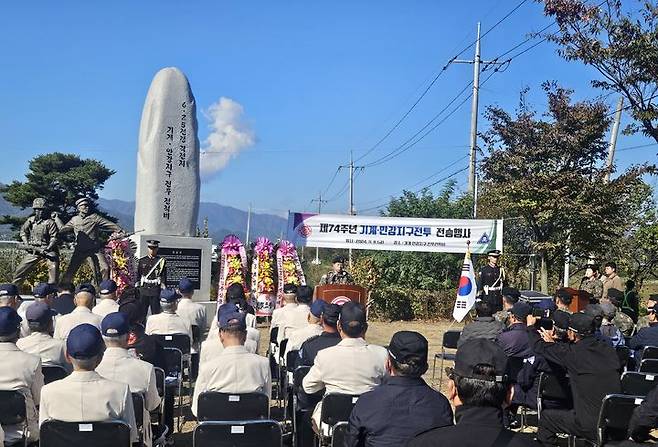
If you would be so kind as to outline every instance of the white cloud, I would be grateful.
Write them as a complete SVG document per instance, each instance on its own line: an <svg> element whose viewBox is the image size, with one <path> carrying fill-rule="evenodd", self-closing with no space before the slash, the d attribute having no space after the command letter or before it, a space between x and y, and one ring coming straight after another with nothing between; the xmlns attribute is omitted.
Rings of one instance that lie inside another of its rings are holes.
<svg viewBox="0 0 658 447"><path fill-rule="evenodd" d="M236 157L241 151L253 145L257 139L254 132L244 119L244 110L241 104L229 98L221 97L217 102L212 104L205 113L209 121L210 134L202 143L200 158L200 172L203 180L208 180L221 171L231 159Z"/></svg>

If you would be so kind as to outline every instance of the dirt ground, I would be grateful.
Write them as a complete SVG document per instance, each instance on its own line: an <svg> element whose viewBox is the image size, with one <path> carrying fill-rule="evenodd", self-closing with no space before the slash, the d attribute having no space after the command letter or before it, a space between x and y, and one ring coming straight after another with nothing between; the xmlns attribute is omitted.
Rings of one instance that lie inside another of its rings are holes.
<svg viewBox="0 0 658 447"><path fill-rule="evenodd" d="M384 346L388 344L392 335L396 332L402 330L418 331L429 340L429 358L430 366L428 371L424 377L426 381L439 390L440 361L437 361L435 381L432 381L432 360L435 353L440 352L443 333L449 329L460 329L462 325L458 323L440 322L406 321L382 322L369 322L369 329L366 335L367 342ZM180 447L192 447L192 433L197 424L195 420L184 423L181 431L174 434L175 446ZM269 327L258 327L261 333L260 354L265 355L267 348L267 342L269 338ZM186 420L193 418L187 406L186 411ZM275 419L278 412L274 407L272 413ZM451 362L445 362L444 367L452 366Z"/></svg>

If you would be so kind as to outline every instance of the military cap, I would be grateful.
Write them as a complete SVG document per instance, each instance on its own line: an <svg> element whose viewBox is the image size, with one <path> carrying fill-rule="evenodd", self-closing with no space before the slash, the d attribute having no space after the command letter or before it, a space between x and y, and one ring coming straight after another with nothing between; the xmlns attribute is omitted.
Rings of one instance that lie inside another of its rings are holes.
<svg viewBox="0 0 658 447"><path fill-rule="evenodd" d="M35 198L33 201L32 208L35 209L44 209L45 207L45 199L43 198Z"/></svg>
<svg viewBox="0 0 658 447"><path fill-rule="evenodd" d="M339 263L345 263L345 259L343 256L339 255L335 256L334 256L332 260L332 264Z"/></svg>
<svg viewBox="0 0 658 447"><path fill-rule="evenodd" d="M570 314L561 310L556 310L551 317L554 322L554 324L557 328L565 330L569 327Z"/></svg>
<svg viewBox="0 0 658 447"><path fill-rule="evenodd" d="M502 254L500 250L495 249L487 252L487 256L498 257Z"/></svg>
<svg viewBox="0 0 658 447"><path fill-rule="evenodd" d="M115 281L108 279L109 280L105 280L100 283L100 293L101 295L105 295L114 293L117 289L117 285Z"/></svg>
<svg viewBox="0 0 658 447"><path fill-rule="evenodd" d="M157 248L159 247L160 241L158 240L152 239L145 241L147 242L147 246L151 248Z"/></svg>
<svg viewBox="0 0 658 447"><path fill-rule="evenodd" d="M593 334L594 328L594 317L590 315L583 313L575 313L570 316L569 323L569 329L573 331L582 336L589 335Z"/></svg>
<svg viewBox="0 0 658 447"><path fill-rule="evenodd" d="M228 329L246 330L246 318L244 313L237 311L230 312L229 310L225 312L221 312L219 316L218 321L219 328L223 330Z"/></svg>
<svg viewBox="0 0 658 447"><path fill-rule="evenodd" d="M5 284L0 284L0 296L17 296L20 294L16 285L11 283L7 283Z"/></svg>
<svg viewBox="0 0 658 447"><path fill-rule="evenodd" d="M160 301L163 302L170 302L168 303L174 302L180 298L180 296L175 290L168 288L166 288L161 290L160 295Z"/></svg>
<svg viewBox="0 0 658 447"><path fill-rule="evenodd" d="M103 336L110 337L116 337L127 334L129 332L130 324L128 316L121 312L114 312L106 315L101 322L101 331Z"/></svg>
<svg viewBox="0 0 658 447"><path fill-rule="evenodd" d="M283 289L283 293L288 294L296 294L297 292L297 286L294 284L288 283L284 285Z"/></svg>
<svg viewBox="0 0 658 447"><path fill-rule="evenodd" d="M490 340L482 338L476 338L465 341L459 348L455 356L455 363L454 372L459 376L465 378L470 378L488 381L503 382L507 381L508 367L508 358L503 349L497 344ZM477 373L474 368L478 365L490 365L494 370L495 376L484 375Z"/></svg>
<svg viewBox="0 0 658 447"><path fill-rule="evenodd" d="M0 307L0 336L6 336L14 334L19 328L22 319L14 309L10 307L6 306L4 307Z"/></svg>
<svg viewBox="0 0 658 447"><path fill-rule="evenodd" d="M195 291L194 290L194 286L192 282L189 278L185 277L184 277L180 279L178 286L179 291L183 293L187 293Z"/></svg>
<svg viewBox="0 0 658 447"><path fill-rule="evenodd" d="M317 318L319 318L322 314L326 304L325 304L324 300L320 299L317 299L311 304L310 309L310 313Z"/></svg>
<svg viewBox="0 0 658 447"><path fill-rule="evenodd" d="M528 315L532 314L532 307L528 304L524 302L520 301L512 306L510 313L519 319L525 321Z"/></svg>
<svg viewBox="0 0 658 447"><path fill-rule="evenodd" d="M54 285L46 283L39 283L34 287L33 292L33 296L37 298L43 298L48 296L57 292L57 290Z"/></svg>
<svg viewBox="0 0 658 447"><path fill-rule="evenodd" d="M419 359L421 363L426 364L427 362L428 350L428 342L426 338L418 332L410 331L397 331L392 337L388 347L389 355L395 360L400 363L407 363L411 358Z"/></svg>
<svg viewBox="0 0 658 447"><path fill-rule="evenodd" d="M35 302L28 307L26 311L26 318L28 322L34 322L45 323L50 322L53 316L57 315L56 311L51 309L45 302Z"/></svg>
<svg viewBox="0 0 658 447"><path fill-rule="evenodd" d="M82 292L86 292L90 293L95 296L96 294L96 290L94 286L90 283L80 283L76 288L76 293Z"/></svg>
<svg viewBox="0 0 658 447"><path fill-rule="evenodd" d="M84 359L93 357L99 355L102 351L104 345L100 331L95 326L85 323L74 327L69 334L66 343L66 351L69 356L76 359Z"/></svg>

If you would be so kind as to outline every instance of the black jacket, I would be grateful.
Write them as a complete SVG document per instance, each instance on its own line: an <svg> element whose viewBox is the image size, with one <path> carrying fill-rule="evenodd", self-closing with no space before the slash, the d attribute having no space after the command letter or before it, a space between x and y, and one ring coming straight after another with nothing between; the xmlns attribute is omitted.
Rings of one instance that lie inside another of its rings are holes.
<svg viewBox="0 0 658 447"><path fill-rule="evenodd" d="M536 446L532 436L528 434L518 433L505 429L503 425L502 414L502 409L490 407L475 407L463 405L456 408L455 413L456 425L442 428L433 429L418 436L408 443L407 447L438 447L442 446L451 447L457 446L462 447L515 447Z"/></svg>
<svg viewBox="0 0 658 447"><path fill-rule="evenodd" d="M458 348L465 342L472 339L483 338L493 341L495 341L498 336L505 328L503 323L494 319L493 317L477 317L474 321L466 325L463 329L458 342Z"/></svg>
<svg viewBox="0 0 658 447"><path fill-rule="evenodd" d="M655 388L649 392L640 406L635 409L629 424L629 436L638 442L646 442L650 437L650 431L658 427L658 388Z"/></svg>
<svg viewBox="0 0 658 447"><path fill-rule="evenodd" d="M514 323L497 336L496 343L502 347L508 357L527 358L533 355L533 353L531 349L525 324L521 323Z"/></svg>
<svg viewBox="0 0 658 447"><path fill-rule="evenodd" d="M358 400L349 418L349 425L344 446L349 447L365 446L370 447L395 447L404 445L417 434L433 428L453 425L453 415L451 407L445 396L428 386L422 378L398 377L384 377L383 382L371 391L363 394Z"/></svg>
<svg viewBox="0 0 658 447"><path fill-rule="evenodd" d="M586 337L576 343L545 343L534 328L528 328L528 333L531 345L535 353L544 357L547 361L555 363L565 368L569 376L577 424L579 432L586 433L590 439L595 439L598 417L604 395L621 392L620 375L620 363L615 349L606 343L591 336Z"/></svg>
<svg viewBox="0 0 658 447"><path fill-rule="evenodd" d="M303 343L299 350L299 358L297 366L313 366L315 357L320 350L334 346L341 341L341 337L337 332L335 333L322 332L321 334L310 338Z"/></svg>

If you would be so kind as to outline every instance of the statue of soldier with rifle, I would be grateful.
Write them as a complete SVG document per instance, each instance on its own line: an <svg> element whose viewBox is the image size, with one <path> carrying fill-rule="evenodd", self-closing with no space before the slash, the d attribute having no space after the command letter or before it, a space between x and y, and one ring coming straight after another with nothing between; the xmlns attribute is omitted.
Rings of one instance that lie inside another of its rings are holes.
<svg viewBox="0 0 658 447"><path fill-rule="evenodd" d="M22 243L18 247L28 252L16 270L12 283L19 284L24 281L32 270L41 262L45 262L48 269L48 282L52 284L58 282L59 270L59 254L57 244L58 229L55 221L45 216L45 199L41 198L35 198L32 206L34 214L27 219L20 229L20 236Z"/></svg>

